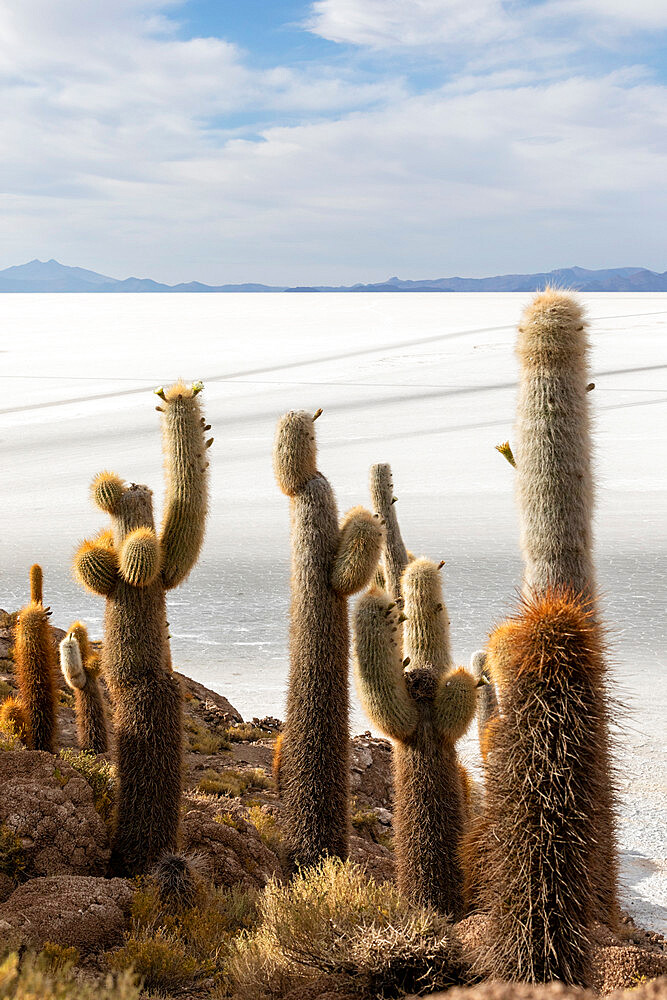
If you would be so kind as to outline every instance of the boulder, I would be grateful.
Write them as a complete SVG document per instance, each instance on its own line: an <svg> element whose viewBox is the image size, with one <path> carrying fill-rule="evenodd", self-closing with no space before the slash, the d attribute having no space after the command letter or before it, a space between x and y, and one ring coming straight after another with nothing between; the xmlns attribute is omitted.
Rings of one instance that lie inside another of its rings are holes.
<svg viewBox="0 0 667 1000"><path fill-rule="evenodd" d="M282 874L279 858L262 842L256 827L244 817L242 807L233 800L221 798L212 801L203 797L188 796L190 808L186 808L181 827L182 850L199 855L216 885L230 886L238 884L248 889L264 887L271 877Z"/></svg>
<svg viewBox="0 0 667 1000"><path fill-rule="evenodd" d="M0 906L0 935L39 948L47 941L64 946L74 946L83 954L104 950L121 943L128 923L133 894L130 884L124 879L107 879L96 877L62 875L33 879L15 890L10 899Z"/></svg>
<svg viewBox="0 0 667 1000"><path fill-rule="evenodd" d="M351 791L358 803L372 807L391 809L393 789L391 744L387 740L373 737L369 732L361 736L355 736L351 742Z"/></svg>
<svg viewBox="0 0 667 1000"><path fill-rule="evenodd" d="M21 750L0 753L0 823L16 834L21 842L21 863L24 875L33 876L68 874L77 875L103 875L110 856L107 828L95 809L92 790L86 780L68 764L46 752Z"/></svg>

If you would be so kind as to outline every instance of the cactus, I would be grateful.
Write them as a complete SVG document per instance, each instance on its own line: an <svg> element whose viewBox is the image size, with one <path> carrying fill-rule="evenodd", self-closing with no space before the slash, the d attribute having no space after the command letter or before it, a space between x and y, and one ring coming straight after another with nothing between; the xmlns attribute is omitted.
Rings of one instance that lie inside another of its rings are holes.
<svg viewBox="0 0 667 1000"><path fill-rule="evenodd" d="M549 288L535 299L522 316L517 347L521 370L517 420L517 488L525 569L524 584L526 592L545 592L549 587L570 588L585 600L596 601L596 587L592 548L593 488L588 391L590 387L587 366L588 344L582 309L571 296ZM609 712L603 676L598 689L600 705L596 715L601 730L595 738L599 751L595 764L603 774L596 779L600 794L595 807L596 823L595 840L598 846L594 863L598 880L598 919L613 925L617 919L618 862L615 831L614 796L609 747Z"/></svg>
<svg viewBox="0 0 667 1000"><path fill-rule="evenodd" d="M348 597L366 585L376 568L383 536L380 520L361 507L350 510L339 527L335 499L329 482L317 470L313 416L303 411L291 411L278 422L274 451L274 470L280 490L290 498L292 565L290 628L290 672L286 721L280 749L280 780L288 861L292 865L313 866L326 855L347 857L349 835L349 783L348 678L349 638L347 608Z"/></svg>
<svg viewBox="0 0 667 1000"><path fill-rule="evenodd" d="M28 741L28 727L27 716L24 708L20 701L12 696L8 696L0 705L0 731L16 736L22 743L27 745Z"/></svg>
<svg viewBox="0 0 667 1000"><path fill-rule="evenodd" d="M454 669L450 650L448 612L443 600L437 564L420 558L408 565L400 582L406 605L402 614L386 592L372 587L358 603L355 616L355 657L358 687L369 717L394 743L396 857L399 889L416 905L430 905L459 919L463 912L463 876L458 854L467 813L472 809L471 788L460 770L454 743L464 734L476 710L476 681L464 669ZM404 618L402 641L399 629Z"/></svg>
<svg viewBox="0 0 667 1000"><path fill-rule="evenodd" d="M105 701L98 682L100 667L99 655L91 651L87 630L82 622L76 622L70 626L69 632L59 645L61 671L67 684L74 691L78 741L80 749L89 750L97 754L106 753L109 747L107 716Z"/></svg>
<svg viewBox="0 0 667 1000"><path fill-rule="evenodd" d="M490 679L487 664L487 654L485 650L479 650L472 654L470 665L471 672L478 682L477 697L477 718L479 743L483 759L486 755L486 739L485 735L488 725L499 715L499 709L495 685Z"/></svg>
<svg viewBox="0 0 667 1000"><path fill-rule="evenodd" d="M32 749L56 753L58 692L56 681L56 661L53 634L49 621L50 610L42 605L42 568L36 564L30 570L31 602L19 612L14 632L14 658L20 697L20 706L25 714L24 722L27 744Z"/></svg>
<svg viewBox="0 0 667 1000"><path fill-rule="evenodd" d="M176 909L189 909L196 904L201 864L197 856L190 856L179 853L164 854L150 873L156 885L160 900L163 905Z"/></svg>
<svg viewBox="0 0 667 1000"><path fill-rule="evenodd" d="M485 762L485 815L466 846L466 854L477 867L476 903L490 918L480 970L494 978L541 982L557 979L586 986L589 981L589 932L597 910L595 855L597 832L596 802L605 782L598 763L607 746L600 742L600 701L597 693L604 671L603 649L592 605L575 597L572 592L547 590L537 595L525 595L518 613L494 630L488 648L491 671L503 691L503 711L494 724L492 741Z"/></svg>
<svg viewBox="0 0 667 1000"><path fill-rule="evenodd" d="M383 572L376 574L375 583L386 590L394 600L401 597L400 580L409 560L408 554L402 538L394 506L397 499L394 495L391 469L388 464L374 464L370 471L370 489L372 508L385 521L385 537L383 557Z"/></svg>
<svg viewBox="0 0 667 1000"><path fill-rule="evenodd" d="M206 448L211 444L199 405L200 382L189 388L179 382L168 390L155 390L164 403L156 408L161 412L167 483L164 519L159 537L155 530L151 489L134 483L128 486L114 473L101 472L92 483L92 498L111 518L111 529L82 544L74 559L74 573L86 588L106 597L105 628L102 667L112 700L118 787L112 859L112 871L132 875L145 872L164 854L177 848L182 779L182 696L178 680L170 669L165 593L185 580L197 559L203 537L207 500Z"/></svg>

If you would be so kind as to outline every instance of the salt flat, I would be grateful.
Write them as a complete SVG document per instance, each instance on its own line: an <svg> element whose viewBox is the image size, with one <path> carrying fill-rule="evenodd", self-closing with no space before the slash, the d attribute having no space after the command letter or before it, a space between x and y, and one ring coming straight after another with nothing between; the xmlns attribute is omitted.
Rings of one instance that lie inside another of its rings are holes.
<svg viewBox="0 0 667 1000"><path fill-rule="evenodd" d="M368 467L378 461L391 462L404 538L412 551L446 561L445 584L456 656L465 663L493 623L510 609L521 575L512 470L493 448L512 434L517 369L513 353L516 323L529 294L59 295L0 295L2 401L0 405L0 444L3 461L0 606L14 608L25 601L28 565L37 560L44 565L46 598L59 625L83 616L99 634L103 602L80 591L70 577L71 554L78 540L104 522L87 497L89 480L103 467L155 488L158 513L163 489L159 429L152 388L180 377L205 380L205 407L217 441L211 450L212 502L205 552L188 583L168 597L174 660L184 671L228 696L244 715L282 714L287 666L287 609L289 598L288 503L272 481L271 448L276 417L289 408L325 409L317 425L321 468L334 485L341 510L368 499ZM625 705L619 720L619 780L623 797L620 829L626 904L643 923L667 931L667 781L664 605L667 579L667 294L599 294L583 296L591 321L597 484L596 552L615 688ZM369 728L362 711L355 702L353 729ZM474 766L477 750L470 736L462 753Z"/></svg>

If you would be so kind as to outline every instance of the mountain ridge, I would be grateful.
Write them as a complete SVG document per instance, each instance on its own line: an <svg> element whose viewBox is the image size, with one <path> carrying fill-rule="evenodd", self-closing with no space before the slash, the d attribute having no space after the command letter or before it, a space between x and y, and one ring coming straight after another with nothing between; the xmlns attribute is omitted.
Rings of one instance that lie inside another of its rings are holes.
<svg viewBox="0 0 667 1000"><path fill-rule="evenodd" d="M0 271L0 292L42 292L171 293L250 292L255 293L350 292L404 293L409 292L526 292L539 290L548 284L583 292L667 292L667 271L661 273L640 267L624 267L592 270L576 266L529 274L509 274L478 278L455 277L431 279L402 279L394 276L383 282L346 285L271 286L253 282L218 285L209 285L196 281L169 285L146 278L129 277L124 279L116 279L85 268L64 265L53 259L42 261L35 259L21 265L13 265Z"/></svg>

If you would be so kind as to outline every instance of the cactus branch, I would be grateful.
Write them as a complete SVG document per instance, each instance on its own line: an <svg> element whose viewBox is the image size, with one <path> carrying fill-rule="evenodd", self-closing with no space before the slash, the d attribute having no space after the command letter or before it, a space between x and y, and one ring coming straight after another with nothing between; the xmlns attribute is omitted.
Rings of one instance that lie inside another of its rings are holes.
<svg viewBox="0 0 667 1000"><path fill-rule="evenodd" d="M381 551L384 534L381 525L364 507L358 506L349 511L341 524L339 545L333 568L331 584L334 590L344 596L349 596L361 590L369 581L375 571Z"/></svg>
<svg viewBox="0 0 667 1000"><path fill-rule="evenodd" d="M370 490L372 507L386 523L386 532L383 561L386 590L395 598L400 596L400 580L408 561L408 554L402 538L394 505L397 499L393 494L393 484L390 465L381 463L372 466L370 472Z"/></svg>

